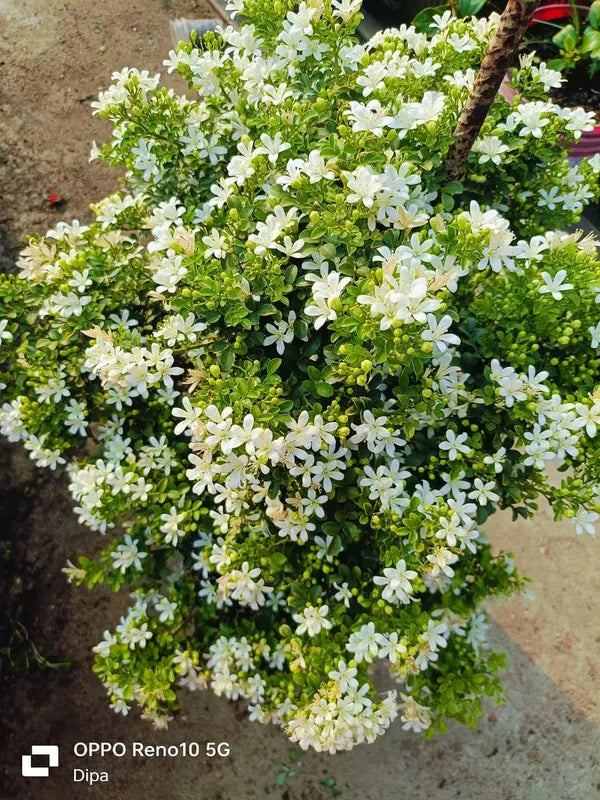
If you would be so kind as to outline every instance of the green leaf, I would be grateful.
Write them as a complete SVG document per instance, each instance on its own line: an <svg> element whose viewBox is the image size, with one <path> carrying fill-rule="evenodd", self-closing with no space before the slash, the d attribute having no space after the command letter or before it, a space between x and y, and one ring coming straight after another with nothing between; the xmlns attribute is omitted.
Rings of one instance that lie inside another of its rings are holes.
<svg viewBox="0 0 600 800"><path fill-rule="evenodd" d="M307 357L312 355L318 351L321 346L321 339L320 335L308 343L305 349L305 353Z"/></svg>
<svg viewBox="0 0 600 800"><path fill-rule="evenodd" d="M486 0L459 0L458 7L459 14L461 17L474 16L480 11L485 4Z"/></svg>
<svg viewBox="0 0 600 800"><path fill-rule="evenodd" d="M273 568L273 569L278 570L282 568L287 562L287 558L285 554L281 552L273 552L269 557L269 561Z"/></svg>
<svg viewBox="0 0 600 800"><path fill-rule="evenodd" d="M568 53L575 49L577 42L577 33L574 25L568 24L555 34L552 38L553 43L562 50Z"/></svg>
<svg viewBox="0 0 600 800"><path fill-rule="evenodd" d="M316 385L316 390L319 395L323 397L331 397L334 393L334 387L330 384L323 381L319 381Z"/></svg>
<svg viewBox="0 0 600 800"><path fill-rule="evenodd" d="M443 192L441 196L442 202L443 207L445 211L449 212L453 209L455 204L454 200L451 195L449 195Z"/></svg>
<svg viewBox="0 0 600 800"><path fill-rule="evenodd" d="M337 535L339 528L338 524L333 521L327 521L321 525L321 531L327 535Z"/></svg>
<svg viewBox="0 0 600 800"><path fill-rule="evenodd" d="M308 325L302 319L297 319L294 325L294 331L297 337L301 339L306 339L308 336Z"/></svg>
<svg viewBox="0 0 600 800"><path fill-rule="evenodd" d="M298 269L296 265L292 264L286 269L285 274L285 282L288 284L293 285L297 277L298 273Z"/></svg>
<svg viewBox="0 0 600 800"><path fill-rule="evenodd" d="M450 181L449 183L445 184L443 188L444 192L451 195L458 194L462 193L464 188L462 183L457 181Z"/></svg>
<svg viewBox="0 0 600 800"><path fill-rule="evenodd" d="M591 26L596 30L600 29L600 0L594 0L590 7L588 14L588 21Z"/></svg>
<svg viewBox="0 0 600 800"><path fill-rule="evenodd" d="M232 350L228 348L221 353L219 357L220 366L226 373L230 370L233 364L234 360L234 354Z"/></svg>
<svg viewBox="0 0 600 800"><path fill-rule="evenodd" d="M581 49L582 53L593 53L595 51L600 49L600 31L594 29L590 27L585 29L582 42Z"/></svg>
<svg viewBox="0 0 600 800"><path fill-rule="evenodd" d="M551 69L555 70L560 71L564 70L566 66L566 61L563 59L553 59L548 62L547 66Z"/></svg>
<svg viewBox="0 0 600 800"><path fill-rule="evenodd" d="M447 9L447 5L443 5L439 6L426 8L419 12L413 19L412 23L418 32L429 34L433 33L436 29L433 25L433 17L437 15L442 15Z"/></svg>

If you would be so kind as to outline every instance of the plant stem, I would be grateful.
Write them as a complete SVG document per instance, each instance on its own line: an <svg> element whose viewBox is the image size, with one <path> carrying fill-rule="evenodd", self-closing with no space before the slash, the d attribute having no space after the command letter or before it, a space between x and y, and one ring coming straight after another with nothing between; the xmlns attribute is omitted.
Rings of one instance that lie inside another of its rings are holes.
<svg viewBox="0 0 600 800"><path fill-rule="evenodd" d="M499 25L484 57L469 98L464 106L455 131L453 144L446 158L446 165L450 179L457 179L462 175L468 156L506 73L511 63L536 9L542 0L509 0L500 18Z"/></svg>
<svg viewBox="0 0 600 800"><path fill-rule="evenodd" d="M579 10L578 6L574 0L569 0L569 4L571 9L571 15L573 23L577 33L578 39L581 32L581 24Z"/></svg>

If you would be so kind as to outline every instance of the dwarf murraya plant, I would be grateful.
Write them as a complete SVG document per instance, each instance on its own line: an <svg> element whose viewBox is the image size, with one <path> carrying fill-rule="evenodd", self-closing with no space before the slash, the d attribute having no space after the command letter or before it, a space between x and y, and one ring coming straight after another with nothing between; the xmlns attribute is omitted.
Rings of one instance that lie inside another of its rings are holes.
<svg viewBox="0 0 600 800"><path fill-rule="evenodd" d="M589 113L557 107L544 97L553 74L527 63L513 75L513 85L534 102L495 100L459 181L449 179L444 163L463 104L499 18L440 21L431 39L409 27L383 32L364 45L352 37L359 20L358 4L342 0L302 3L236 0L231 13L243 12L244 22L182 45L164 63L189 83L189 97L159 86L159 76L123 69L94 105L98 114L114 123L112 138L92 154L127 170L124 190L93 205L95 221L62 223L24 248L17 275L2 278L2 432L23 444L39 466L66 466L77 517L104 541L101 554L66 567L77 584L133 587L131 608L95 648L95 667L115 711L126 715L135 702L156 725L165 725L177 709L180 686L245 700L251 719L279 724L300 746L335 752L378 737L398 714L404 727L431 735L451 718L475 725L485 695L500 696L501 657L486 645L485 599L511 593L523 583L508 554L493 552L481 526L498 509L511 508L515 517L532 517L542 497L580 533L591 533L600 508L599 269L594 238L553 229L576 221L585 202L598 196L599 158L569 167L565 149L594 123ZM399 683L398 691L379 692L370 674L379 659Z"/></svg>

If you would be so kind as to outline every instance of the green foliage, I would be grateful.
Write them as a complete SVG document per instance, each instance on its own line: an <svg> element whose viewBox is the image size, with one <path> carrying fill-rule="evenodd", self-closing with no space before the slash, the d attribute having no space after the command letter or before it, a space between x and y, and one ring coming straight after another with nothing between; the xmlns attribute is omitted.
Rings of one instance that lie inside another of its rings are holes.
<svg viewBox="0 0 600 800"><path fill-rule="evenodd" d="M93 205L90 224L65 223L30 241L19 260L20 275L0 278L1 431L45 467L66 466L76 513L81 522L106 539L100 555L69 564L65 571L78 584L132 590L130 608L95 648L95 669L116 712L127 714L135 703L159 727L178 709L182 687L245 700L251 719L279 724L300 747L335 752L378 737L398 714L407 730L442 732L449 717L474 726L485 696L501 697L502 658L486 647L485 601L517 591L523 584L510 555L493 551L481 527L496 510L510 507L516 517L533 517L540 497L551 502L556 517L572 518L577 533L591 532L599 510L599 265L593 240L547 229L577 222L585 203L599 195L600 158L569 166L568 146L593 124L589 114L560 108L546 100L552 71L525 61L511 77L516 101L495 100L459 182L449 180L444 164L459 116L498 20L444 19L430 38L411 28L379 34L366 46L355 42L359 6L346 0L295 5L289 0L236 2L248 23L183 44L164 63L189 83L189 98L160 86L159 76L123 69L93 107L114 126L111 139L93 152L125 172L124 190ZM369 668L376 658L386 662L400 692L377 693ZM564 470L559 488L548 477L550 463Z"/></svg>

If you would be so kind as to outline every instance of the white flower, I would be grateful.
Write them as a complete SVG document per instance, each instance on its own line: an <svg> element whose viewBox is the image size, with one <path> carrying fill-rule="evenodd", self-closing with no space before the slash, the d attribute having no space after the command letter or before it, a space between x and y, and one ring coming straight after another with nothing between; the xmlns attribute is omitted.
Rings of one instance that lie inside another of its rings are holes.
<svg viewBox="0 0 600 800"><path fill-rule="evenodd" d="M141 626L137 627L135 626L125 629L122 634L122 641L127 644L132 651L137 646L143 649L146 645L147 641L153 637L152 632L148 630L148 623L143 622Z"/></svg>
<svg viewBox="0 0 600 800"><path fill-rule="evenodd" d="M576 430L585 428L587 435L591 437L596 436L598 427L600 427L600 402L595 401L591 407L578 402L575 407L577 418L570 426Z"/></svg>
<svg viewBox="0 0 600 800"><path fill-rule="evenodd" d="M502 218L500 214L494 209L482 209L476 201L470 201L469 212L462 212L460 216L469 222L474 233L485 230L490 230L497 233L501 233L507 230L509 226L508 222Z"/></svg>
<svg viewBox="0 0 600 800"><path fill-rule="evenodd" d="M592 349L596 349L600 347L600 321L595 326L591 326L587 329L591 336L591 345ZM600 293L598 296L600 297Z"/></svg>
<svg viewBox="0 0 600 800"><path fill-rule="evenodd" d="M303 258L307 255L304 251L305 243L303 239L294 240L289 236L285 235L283 240L283 244L276 243L274 248L284 253L287 257L294 258Z"/></svg>
<svg viewBox="0 0 600 800"><path fill-rule="evenodd" d="M431 23L431 27L441 31L448 27L449 24L454 21L454 17L451 10L445 10L442 15L434 14L432 18L433 22Z"/></svg>
<svg viewBox="0 0 600 800"><path fill-rule="evenodd" d="M538 206L543 207L547 207L551 212L563 203L564 199L559 193L560 191L558 186L552 186L549 191L543 188L539 190L540 199L538 202Z"/></svg>
<svg viewBox="0 0 600 800"><path fill-rule="evenodd" d="M178 512L176 507L171 506L168 512L160 515L160 519L162 523L159 527L160 531L165 534L165 542L173 546L177 546L179 539L185 536L185 531L179 528L181 522L182 523L186 516L184 512Z"/></svg>
<svg viewBox="0 0 600 800"><path fill-rule="evenodd" d="M355 101L350 101L350 109L345 112L349 119L353 131L368 131L372 133L377 137L382 137L385 127L389 127L393 124L393 119L385 108L383 108L378 100L372 100L366 104L359 103Z"/></svg>
<svg viewBox="0 0 600 800"><path fill-rule="evenodd" d="M537 78L542 83L543 87L546 92L553 88L560 88L563 81L563 79L560 71L555 70L548 68L546 64L542 62L537 66L533 65L528 68L533 79Z"/></svg>
<svg viewBox="0 0 600 800"><path fill-rule="evenodd" d="M26 450L30 451L30 456L35 462L37 466L44 467L48 467L54 471L58 465L67 463L61 455L61 451L57 449L51 449L44 446L47 437L47 433L39 437L27 434L24 442L24 446Z"/></svg>
<svg viewBox="0 0 600 800"><path fill-rule="evenodd" d="M426 341L431 341L434 345L434 354L439 355L447 351L448 345L459 345L461 340L457 335L447 332L452 324L452 318L448 315L444 315L439 321L433 314L427 314L427 321L428 329L421 332L421 337Z"/></svg>
<svg viewBox="0 0 600 800"><path fill-rule="evenodd" d="M11 341L13 337L12 333L7 330L8 322L7 318L0 320L0 344L3 340L7 341Z"/></svg>
<svg viewBox="0 0 600 800"><path fill-rule="evenodd" d="M342 693L358 688L358 682L356 677L358 670L347 666L346 662L341 659L337 663L337 669L333 670L328 673L329 678L338 682Z"/></svg>
<svg viewBox="0 0 600 800"><path fill-rule="evenodd" d="M412 585L410 581L415 579L419 574L413 570L408 570L404 559L400 559L394 567L383 569L383 576L376 576L372 579L376 585L383 586L382 597L386 601L394 603L399 602L407 605L413 598L410 596L413 589Z"/></svg>
<svg viewBox="0 0 600 800"><path fill-rule="evenodd" d="M333 541L333 536L329 534L324 538L320 536L315 536L314 541L318 548L317 555L317 559L332 563L334 556L328 551Z"/></svg>
<svg viewBox="0 0 600 800"><path fill-rule="evenodd" d="M311 317L315 317L314 326L317 331L328 321L331 321L337 319L337 313L334 309L330 307L325 299L321 297L317 297L314 304L306 307L304 312Z"/></svg>
<svg viewBox="0 0 600 800"><path fill-rule="evenodd" d="M138 142L131 150L131 154L135 156L134 163L135 169L141 172L144 181L151 181L158 184L161 176L161 171L158 164L158 159L153 151L154 141L148 141L142 138Z"/></svg>
<svg viewBox="0 0 600 800"><path fill-rule="evenodd" d="M390 431L385 425L387 421L387 417L383 415L375 418L371 411L367 410L363 412L363 422L358 425L352 422L352 427L355 431L354 435L350 438L350 443L355 444L366 443L369 450L374 453L379 453L385 450L389 456L393 456L397 447L401 447L406 441L398 436L399 430Z"/></svg>
<svg viewBox="0 0 600 800"><path fill-rule="evenodd" d="M120 314L111 314L108 318L112 323L110 327L114 329L122 326L126 328L131 328L136 327L139 323L137 319L130 318L130 313L128 309L123 309Z"/></svg>
<svg viewBox="0 0 600 800"><path fill-rule="evenodd" d="M366 97L373 92L384 88L385 84L384 81L387 76L386 65L381 61L374 61L365 68L363 73L356 80L357 85L362 86L363 90L362 94Z"/></svg>
<svg viewBox="0 0 600 800"><path fill-rule="evenodd" d="M571 108L564 106L560 106L559 113L563 119L567 121L566 130L573 132L578 140L584 131L590 131L594 129L596 118L593 111L586 111L580 107Z"/></svg>
<svg viewBox="0 0 600 800"><path fill-rule="evenodd" d="M271 323L266 324L266 329L270 335L266 337L262 343L266 346L276 344L276 349L279 355L283 355L285 349L285 345L291 343L294 338L294 325L296 318L296 313L290 310L287 320L282 319L275 325Z"/></svg>
<svg viewBox="0 0 600 800"><path fill-rule="evenodd" d="M485 650L488 647L486 639L489 625L484 614L473 614L469 620L469 626L466 638L469 645L479 654L481 650Z"/></svg>
<svg viewBox="0 0 600 800"><path fill-rule="evenodd" d="M544 285L539 287L539 293L542 294L550 293L554 300L559 301L563 298L563 292L574 288L573 284L569 283L564 283L564 281L567 276L566 270L561 269L552 277L548 272L542 271L541 276L544 282Z"/></svg>
<svg viewBox="0 0 600 800"><path fill-rule="evenodd" d="M173 601L169 601L168 597L161 597L155 604L156 611L159 613L159 622L168 622L173 621L175 612L177 609L177 603Z"/></svg>
<svg viewBox="0 0 600 800"><path fill-rule="evenodd" d="M330 272L321 276L311 274L306 279L312 282L312 295L314 304L306 306L305 313L311 317L316 317L314 324L316 331L328 321L337 319L337 311L341 308L340 297L344 289L352 280L347 277L342 278L338 272Z"/></svg>
<svg viewBox="0 0 600 800"><path fill-rule="evenodd" d="M372 208L374 204L376 195L382 188L382 184L380 178L373 171L371 167L360 167L353 172L344 171L342 174L346 178L347 186L351 193L347 196L348 203L355 203L360 202L368 208Z"/></svg>
<svg viewBox="0 0 600 800"><path fill-rule="evenodd" d="M87 295L81 296L73 292L66 294L55 294L51 296L49 301L51 309L53 307L56 313L65 318L73 316L78 317L83 313L84 307L92 301L92 297Z"/></svg>
<svg viewBox="0 0 600 800"><path fill-rule="evenodd" d="M450 578L454 576L454 571L450 565L454 563L458 560L459 557L446 548L440 548L431 553L426 556L427 560L432 566L430 572L433 577L437 577L442 573Z"/></svg>
<svg viewBox="0 0 600 800"><path fill-rule="evenodd" d="M541 116L545 114L551 115L553 108L552 104L546 103L539 101L520 104L515 112L509 115L506 124L506 128L511 131L520 126L519 136L524 137L531 135L535 138L540 139L543 134L543 128L550 123L550 116Z"/></svg>
<svg viewBox="0 0 600 800"><path fill-rule="evenodd" d="M352 593L347 582L343 582L341 586L334 582L333 585L337 591L334 595L334 599L339 602L343 602L347 609L350 605L350 601L352 598Z"/></svg>
<svg viewBox="0 0 600 800"><path fill-rule="evenodd" d="M191 436L196 425L200 422L202 414L202 409L192 405L191 400L186 396L182 400L183 408L175 407L172 410L172 416L182 420L175 425L174 434L179 435L183 433L186 435Z"/></svg>
<svg viewBox="0 0 600 800"><path fill-rule="evenodd" d="M595 535L595 528L594 523L598 520L600 515L596 512L586 511L584 507L580 507L572 519L572 521L575 526L576 534L580 535L585 532L591 535Z"/></svg>
<svg viewBox="0 0 600 800"><path fill-rule="evenodd" d="M437 623L433 620L429 620L427 630L421 634L421 638L426 641L432 651L436 652L440 647L443 648L447 647L447 636L449 632L448 625L444 622Z"/></svg>
<svg viewBox="0 0 600 800"><path fill-rule="evenodd" d="M230 597L242 605L257 610L266 603L266 595L273 593L273 587L265 585L264 579L260 578L261 569L257 567L251 568L248 562L244 561L240 569L234 569L221 576L218 580L219 591L226 598Z"/></svg>
<svg viewBox="0 0 600 800"><path fill-rule="evenodd" d="M123 574L131 566L138 570L142 570L142 559L147 558L147 553L140 551L136 542L132 539L131 535L127 534L123 538L123 542L117 546L116 551L112 552L111 556L113 560L112 567L114 570L118 570Z"/></svg>
<svg viewBox="0 0 600 800"><path fill-rule="evenodd" d="M349 638L346 649L353 653L354 660L359 663L365 661L370 664L378 654L379 650L379 634L375 631L375 626L372 621L361 626L359 630L352 633Z"/></svg>
<svg viewBox="0 0 600 800"><path fill-rule="evenodd" d="M89 276L89 269L85 269L81 272L75 269L72 273L71 277L68 281L68 285L74 288L78 291L81 292L85 291L86 287L91 286L92 282Z"/></svg>
<svg viewBox="0 0 600 800"><path fill-rule="evenodd" d="M61 369L57 376L50 377L45 385L35 387L35 391L41 402L46 403L54 402L55 403L60 403L63 397L69 397L72 392L66 387L65 374Z"/></svg>
<svg viewBox="0 0 600 800"><path fill-rule="evenodd" d="M327 604L316 608L309 604L302 613L293 614L294 621L299 623L295 634L300 635L307 633L309 637L313 637L322 631L331 629L332 625L327 616L329 609Z"/></svg>
<svg viewBox="0 0 600 800"><path fill-rule="evenodd" d="M291 145L287 142L283 141L283 138L280 132L277 132L274 137L272 137L265 133L261 134L260 139L263 144L256 149L256 154L266 154L270 163L275 164L278 158L279 154L290 148Z"/></svg>
<svg viewBox="0 0 600 800"><path fill-rule="evenodd" d="M404 694L400 694L403 701L402 708L401 720L404 724L402 726L404 730L410 730L419 733L431 726L431 718L428 707L418 704L411 695Z"/></svg>
<svg viewBox="0 0 600 800"><path fill-rule="evenodd" d="M161 293L165 292L174 293L178 284L187 273L187 268L182 264L183 256L175 254L173 250L168 250L166 257L162 258L159 264L154 267L153 279L157 285L157 291Z"/></svg>
<svg viewBox="0 0 600 800"><path fill-rule="evenodd" d="M459 453L468 455L473 451L469 446L464 444L468 437L468 433L463 433L458 435L452 430L450 429L446 431L446 440L439 443L439 448L442 450L448 451L448 457L451 462L458 458Z"/></svg>
<svg viewBox="0 0 600 800"><path fill-rule="evenodd" d="M332 4L333 16L340 19L344 22L346 22L356 13L361 9L361 0L333 0Z"/></svg>
<svg viewBox="0 0 600 800"><path fill-rule="evenodd" d="M486 455L483 460L485 464L492 465L496 473L502 472L505 460L506 454L506 450L504 447L500 447L493 455Z"/></svg>
<svg viewBox="0 0 600 800"><path fill-rule="evenodd" d="M105 658L110 654L110 647L118 642L117 637L108 630L105 630L103 634L103 640L96 646L92 647L92 651L100 655Z"/></svg>
<svg viewBox="0 0 600 800"><path fill-rule="evenodd" d="M206 258L213 256L218 259L224 258L229 249L227 239L224 235L220 234L217 229L213 228L210 234L202 237L202 241L207 247L204 253Z"/></svg>
<svg viewBox="0 0 600 800"><path fill-rule="evenodd" d="M508 146L504 144L500 138L496 136L486 136L476 140L472 149L474 153L481 153L478 160L479 164L484 164L489 161L496 165L500 165L502 161L502 156L509 150Z"/></svg>
<svg viewBox="0 0 600 800"><path fill-rule="evenodd" d="M468 497L474 499L481 505L485 505L489 502L493 504L499 502L500 496L492 490L497 487L495 481L491 481L484 483L480 478L475 478L474 483L474 489L468 495Z"/></svg>
<svg viewBox="0 0 600 800"><path fill-rule="evenodd" d="M505 398L506 407L512 407L515 401L521 402L527 399L527 394L524 390L525 388L525 382L516 372L512 367L502 367L497 359L493 359L491 363L491 377L499 386L499 395Z"/></svg>

